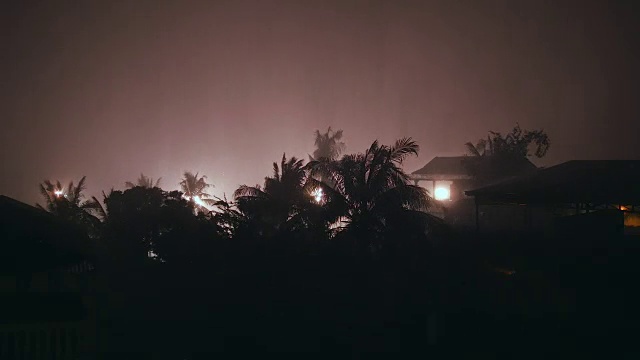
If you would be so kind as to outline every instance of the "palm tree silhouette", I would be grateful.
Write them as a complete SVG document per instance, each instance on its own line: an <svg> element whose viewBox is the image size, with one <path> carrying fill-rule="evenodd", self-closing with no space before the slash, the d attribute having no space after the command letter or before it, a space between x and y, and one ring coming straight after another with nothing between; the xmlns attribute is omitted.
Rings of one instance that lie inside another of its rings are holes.
<svg viewBox="0 0 640 360"><path fill-rule="evenodd" d="M140 187L147 188L151 188L160 187L161 178L159 178L154 182L152 178L148 177L141 173L139 178L137 179L135 183L130 181L125 182L125 186L129 188Z"/></svg>
<svg viewBox="0 0 640 360"><path fill-rule="evenodd" d="M210 206L215 205L216 201L211 195L207 193L207 189L214 186L206 182L207 177L205 175L199 176L199 173L194 174L185 170L183 179L179 183L185 199L186 199L194 205L197 211L208 211L206 205Z"/></svg>
<svg viewBox="0 0 640 360"><path fill-rule="evenodd" d="M277 161L273 163L273 175L264 179L264 186L257 185L253 186L242 185L234 193L234 198L237 203L239 210L249 218L262 223L273 230L291 229L303 226L302 217L306 210L317 204L312 194L316 181L307 176L308 172L303 161L294 157L287 159L284 153L279 165Z"/></svg>
<svg viewBox="0 0 640 360"><path fill-rule="evenodd" d="M343 134L343 130L333 131L330 126L327 131L323 134L316 130L315 133L315 143L316 149L310 159L310 161L324 159L334 160L338 158L345 149L346 147L345 143L341 141Z"/></svg>
<svg viewBox="0 0 640 360"><path fill-rule="evenodd" d="M419 147L410 137L397 140L393 146L380 145L377 140L363 153L343 156L340 160L330 162L324 161L317 161L310 164L314 174L318 173L331 180L334 186L325 185L323 189L332 207L342 209L334 213L341 213L341 231L367 241L378 239L392 227L399 228L404 221L417 221L427 225L432 224L436 219L424 212L432 205L426 189L410 184L408 175L399 167L408 155L417 155Z"/></svg>
<svg viewBox="0 0 640 360"><path fill-rule="evenodd" d="M40 192L45 201L44 205L36 204L38 208L49 212L54 215L83 226L92 235L94 235L91 229L95 230L95 227L99 221L92 213L95 205L93 200L84 200L84 195L86 176L83 176L76 186L72 180L65 188L58 180L54 184L51 180L46 180L39 185Z"/></svg>

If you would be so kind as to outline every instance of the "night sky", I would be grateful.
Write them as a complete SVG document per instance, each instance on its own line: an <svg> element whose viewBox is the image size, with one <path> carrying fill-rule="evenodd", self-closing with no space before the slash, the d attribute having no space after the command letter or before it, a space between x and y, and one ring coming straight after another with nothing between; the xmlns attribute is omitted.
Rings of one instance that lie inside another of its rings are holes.
<svg viewBox="0 0 640 360"><path fill-rule="evenodd" d="M90 194L124 186L124 181L136 179L140 173L156 178L162 176L164 189L176 189L183 170L205 173L215 186L214 195L229 194L240 184L260 184L282 152L304 158L313 151L314 129L343 128L348 151L362 151L376 138L388 143L406 135L415 138L422 147L420 158L408 160L404 169L412 172L437 155L464 154L464 143L484 136L489 129L507 131L518 121L523 128L544 128L552 139L551 151L538 165L548 165L572 159L640 159L639 36L634 2L533 0L353 1L298 0L294 1L25 1L9 0L1 9L0 93L1 193L33 204L39 200L38 183L45 179L76 180L86 174Z"/></svg>

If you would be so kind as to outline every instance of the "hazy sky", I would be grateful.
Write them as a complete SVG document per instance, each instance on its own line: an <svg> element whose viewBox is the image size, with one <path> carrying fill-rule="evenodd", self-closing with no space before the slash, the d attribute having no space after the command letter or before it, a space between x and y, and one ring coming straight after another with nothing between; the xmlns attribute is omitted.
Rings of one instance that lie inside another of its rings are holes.
<svg viewBox="0 0 640 360"><path fill-rule="evenodd" d="M363 151L375 138L387 143L403 136L413 136L422 147L420 158L407 161L405 169L412 172L437 155L462 155L464 142L484 136L488 130L508 131L517 121L525 128L545 128L553 142L549 155L540 164L552 164L571 159L640 158L639 51L637 9L610 1L509 0L377 1L264 0L248 1L10 1L1 11L0 92L1 193L31 203L38 200L37 184L44 179L75 180L86 174L90 193L119 188L142 173L155 178L162 176L165 189L174 189L184 169L206 174L215 185L214 194L231 193L240 183L259 184L283 152L303 158L313 151L313 131L331 126L344 129L348 151Z"/></svg>

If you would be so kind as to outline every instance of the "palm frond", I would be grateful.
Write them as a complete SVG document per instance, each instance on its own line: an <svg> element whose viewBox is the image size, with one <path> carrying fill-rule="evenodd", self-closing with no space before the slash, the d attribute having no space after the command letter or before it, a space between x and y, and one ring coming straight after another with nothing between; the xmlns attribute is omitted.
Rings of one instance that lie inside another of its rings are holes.
<svg viewBox="0 0 640 360"><path fill-rule="evenodd" d="M280 169L277 163L278 162L273 162L273 177L277 180L281 179L280 178ZM284 158L284 155L283 156ZM283 161L284 163L284 160Z"/></svg>
<svg viewBox="0 0 640 360"><path fill-rule="evenodd" d="M103 220L103 221L107 219L108 215L107 212L101 202L94 196L92 196L91 200L88 201L83 204L82 203L82 208L94 212L99 218Z"/></svg>
<svg viewBox="0 0 640 360"><path fill-rule="evenodd" d="M467 151L470 155L475 156L481 156L481 154L480 152L473 143L469 142L465 143L465 145L467 149Z"/></svg>
<svg viewBox="0 0 640 360"><path fill-rule="evenodd" d="M42 196L45 200L45 204L46 208L45 210L50 211L52 206L52 196L51 191L42 184L39 185L40 192ZM46 181L45 184L47 183Z"/></svg>
<svg viewBox="0 0 640 360"><path fill-rule="evenodd" d="M83 176L78 183L78 185L73 188L73 192L68 193L72 196L71 200L74 204L79 205L81 200L83 196L83 191L86 190L86 176Z"/></svg>
<svg viewBox="0 0 640 360"><path fill-rule="evenodd" d="M247 197L265 197L269 196L259 187L261 186L253 186L253 187L245 185L241 185L238 189L235 190L233 195L234 199L242 198Z"/></svg>
<svg viewBox="0 0 640 360"><path fill-rule="evenodd" d="M405 158L409 155L418 155L419 150L419 146L413 139L409 137L405 137L396 141L394 145L390 149L390 156L391 160L401 164Z"/></svg>
<svg viewBox="0 0 640 360"><path fill-rule="evenodd" d="M404 208L410 210L422 211L426 211L432 207L433 203L432 199L429 195L427 190L419 186L413 185L403 185L395 187L393 191L397 193L402 202Z"/></svg>
<svg viewBox="0 0 640 360"><path fill-rule="evenodd" d="M315 138L314 142L316 149L313 154L313 159L319 159L324 158L332 160L336 159L346 147L344 143L340 141L344 135L342 130L333 131L330 126L325 133L321 133L317 129L314 134Z"/></svg>

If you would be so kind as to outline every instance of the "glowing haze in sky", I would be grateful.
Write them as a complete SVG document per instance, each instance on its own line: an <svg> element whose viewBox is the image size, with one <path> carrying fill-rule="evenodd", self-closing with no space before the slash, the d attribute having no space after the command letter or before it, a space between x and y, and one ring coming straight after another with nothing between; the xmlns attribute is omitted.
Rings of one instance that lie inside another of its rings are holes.
<svg viewBox="0 0 640 360"><path fill-rule="evenodd" d="M420 157L408 161L405 169L412 172L437 155L457 155L464 152L463 143L484 136L489 129L506 131L518 121L523 128L545 128L553 143L545 165L570 159L639 158L638 49L637 11L633 2L516 0L420 1L237 1L7 1L2 10L0 117L2 123L0 193L32 203L38 200L37 184L44 179L75 180L86 174L90 193L121 187L143 174L163 178L163 188L177 189L180 176L186 170L208 175L215 195L230 194L240 184L260 184L282 152L304 158L313 151L313 130L330 127L344 129L347 151L361 151L376 138L386 143L403 136L413 136L422 147Z"/></svg>

